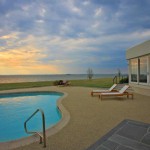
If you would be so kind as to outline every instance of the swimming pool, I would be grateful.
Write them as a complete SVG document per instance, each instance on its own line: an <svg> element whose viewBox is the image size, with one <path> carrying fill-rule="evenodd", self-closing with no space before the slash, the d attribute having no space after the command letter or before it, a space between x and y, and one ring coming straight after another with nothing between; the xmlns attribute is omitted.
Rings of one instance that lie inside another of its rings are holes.
<svg viewBox="0 0 150 150"><path fill-rule="evenodd" d="M61 113L57 107L57 101L62 95L63 97L63 93L51 92L29 92L27 93L23 93L4 95L0 95L0 142L3 142L15 140L25 137L30 136L30 135L25 133L24 127L24 123L29 116L39 108L43 110L45 115L45 119L46 129L47 129L58 123L62 117ZM42 131L42 124L41 115L42 114L38 113L27 123L27 126L28 130L37 131Z"/></svg>

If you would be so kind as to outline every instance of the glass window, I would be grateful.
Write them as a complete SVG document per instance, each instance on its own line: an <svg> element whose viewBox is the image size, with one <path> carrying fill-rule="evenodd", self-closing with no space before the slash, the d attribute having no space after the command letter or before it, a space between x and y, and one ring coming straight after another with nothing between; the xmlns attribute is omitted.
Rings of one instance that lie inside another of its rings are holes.
<svg viewBox="0 0 150 150"><path fill-rule="evenodd" d="M140 57L139 60L139 82L146 83L147 83L147 65L148 67L147 61L147 57Z"/></svg>
<svg viewBox="0 0 150 150"><path fill-rule="evenodd" d="M131 82L137 82L137 78L138 68L138 59L131 59Z"/></svg>

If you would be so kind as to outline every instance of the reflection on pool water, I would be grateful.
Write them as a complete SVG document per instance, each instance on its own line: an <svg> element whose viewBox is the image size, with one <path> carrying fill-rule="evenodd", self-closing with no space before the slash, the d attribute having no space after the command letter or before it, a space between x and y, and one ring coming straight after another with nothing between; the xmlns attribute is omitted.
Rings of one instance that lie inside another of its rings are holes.
<svg viewBox="0 0 150 150"><path fill-rule="evenodd" d="M57 100L64 94L53 92L54 93L46 92L36 92L31 93L27 93L0 95L0 142L3 142L15 140L25 137L30 136L30 135L25 133L24 127L24 123L31 114L40 108L44 111L46 124L46 129L49 128L59 122L62 116L57 107ZM40 112L38 112L27 124L27 126L28 130L37 131L42 131L42 118Z"/></svg>

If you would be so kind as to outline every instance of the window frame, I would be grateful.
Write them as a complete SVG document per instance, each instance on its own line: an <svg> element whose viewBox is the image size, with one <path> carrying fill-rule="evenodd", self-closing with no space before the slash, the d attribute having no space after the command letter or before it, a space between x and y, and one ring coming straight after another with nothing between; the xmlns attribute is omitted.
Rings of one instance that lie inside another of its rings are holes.
<svg viewBox="0 0 150 150"><path fill-rule="evenodd" d="M139 58L134 58L132 59L130 61L130 82L133 83L138 84L138 75L139 77L138 73L139 75L138 70L138 59ZM132 60L135 59L136 60L137 59L137 72L136 71L137 75L137 81L135 82L136 81L132 81L131 74L132 76L132 71L131 67L132 69L131 64L131 62Z"/></svg>
<svg viewBox="0 0 150 150"><path fill-rule="evenodd" d="M129 73L130 83L132 83L142 85L150 85L150 54L146 55L144 55L139 57L133 58L129 60ZM146 57L147 59L146 63L147 61L147 83L141 82L139 81L140 77L140 58L143 58L141 57ZM131 79L132 69L131 71L132 66L131 68L131 62L133 59L137 59L137 82L132 81Z"/></svg>
<svg viewBox="0 0 150 150"><path fill-rule="evenodd" d="M147 56L142 56L138 58L139 62L138 60L138 68L139 76L139 80L138 81L140 85L148 85L149 83L148 77L149 79L148 72L149 72L148 65L149 61L148 63L149 59L148 61L148 56L146 55ZM146 76L147 74L147 82L146 83L144 82L140 82L140 58L143 58L141 57L146 57L147 69Z"/></svg>

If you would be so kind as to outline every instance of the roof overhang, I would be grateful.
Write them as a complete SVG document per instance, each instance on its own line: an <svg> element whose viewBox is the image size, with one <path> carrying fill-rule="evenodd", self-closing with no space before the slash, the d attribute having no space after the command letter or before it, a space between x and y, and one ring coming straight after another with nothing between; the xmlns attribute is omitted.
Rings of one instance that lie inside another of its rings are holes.
<svg viewBox="0 0 150 150"><path fill-rule="evenodd" d="M127 48L126 55L126 59L130 59L142 56L150 54L150 40L146 41L140 44L135 46L128 49Z"/></svg>

